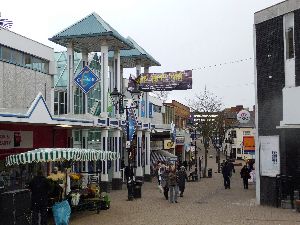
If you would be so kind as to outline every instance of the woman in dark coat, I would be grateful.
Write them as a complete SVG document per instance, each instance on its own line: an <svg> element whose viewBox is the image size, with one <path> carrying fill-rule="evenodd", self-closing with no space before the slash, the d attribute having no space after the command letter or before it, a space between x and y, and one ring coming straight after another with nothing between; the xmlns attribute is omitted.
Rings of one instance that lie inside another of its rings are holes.
<svg viewBox="0 0 300 225"><path fill-rule="evenodd" d="M177 173L177 180L180 193L180 197L183 197L183 195L185 188L185 181L188 180L187 174L186 173L184 165L183 167L182 165L180 169Z"/></svg>

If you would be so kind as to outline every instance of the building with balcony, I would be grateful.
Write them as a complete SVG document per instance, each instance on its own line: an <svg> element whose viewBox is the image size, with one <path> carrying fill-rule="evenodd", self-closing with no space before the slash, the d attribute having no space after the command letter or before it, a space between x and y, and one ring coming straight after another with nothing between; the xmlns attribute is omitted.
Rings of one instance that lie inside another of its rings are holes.
<svg viewBox="0 0 300 225"><path fill-rule="evenodd" d="M288 177L291 182L289 186L300 190L300 107L297 103L300 96L300 4L299 0L287 0L257 12L254 15L254 40L256 104L255 108L256 114L256 133L258 142L256 152L256 174L260 174L257 178L256 188L257 200L260 204L271 205L275 206L278 205L278 188L276 176ZM282 196L291 194L281 192Z"/></svg>

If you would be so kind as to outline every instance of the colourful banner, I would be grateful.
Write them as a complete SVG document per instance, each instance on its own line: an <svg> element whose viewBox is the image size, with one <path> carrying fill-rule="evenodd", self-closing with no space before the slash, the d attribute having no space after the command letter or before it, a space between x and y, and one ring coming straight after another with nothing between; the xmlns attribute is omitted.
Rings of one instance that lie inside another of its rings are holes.
<svg viewBox="0 0 300 225"><path fill-rule="evenodd" d="M140 90L145 92L158 91L162 91L183 90L192 89L192 70L186 70L184 71L171 72L159 73L152 73L142 74L135 80L138 85L139 89Z"/></svg>

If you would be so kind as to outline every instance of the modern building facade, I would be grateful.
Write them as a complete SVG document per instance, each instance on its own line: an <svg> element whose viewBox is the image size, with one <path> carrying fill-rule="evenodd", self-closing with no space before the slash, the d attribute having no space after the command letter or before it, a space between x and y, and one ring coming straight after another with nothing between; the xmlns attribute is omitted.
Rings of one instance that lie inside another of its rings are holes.
<svg viewBox="0 0 300 225"><path fill-rule="evenodd" d="M300 95L300 58L299 60L300 52L300 2L297 0L288 0L267 8L255 13L254 18L255 77L256 97L256 117L257 137L258 142L256 152L256 174L261 174L257 179L257 201L261 204L276 206L278 197L276 175L290 177L291 183L294 189L300 189L300 145L299 141L300 133L300 108L297 102Z"/></svg>

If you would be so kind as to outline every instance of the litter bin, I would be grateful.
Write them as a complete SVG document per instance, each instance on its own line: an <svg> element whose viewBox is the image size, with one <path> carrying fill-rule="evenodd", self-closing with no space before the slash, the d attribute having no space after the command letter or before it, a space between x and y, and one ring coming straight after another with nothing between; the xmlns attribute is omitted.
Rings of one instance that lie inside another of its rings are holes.
<svg viewBox="0 0 300 225"><path fill-rule="evenodd" d="M212 178L212 168L209 168L208 171L208 178Z"/></svg>
<svg viewBox="0 0 300 225"><path fill-rule="evenodd" d="M141 191L142 181L136 181L134 187L134 198L141 198Z"/></svg>

